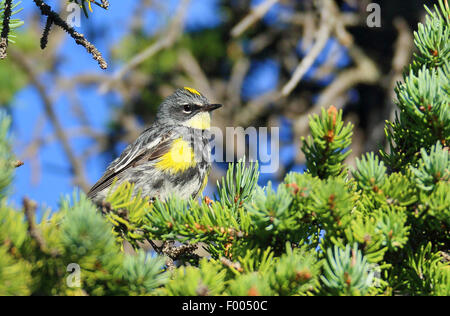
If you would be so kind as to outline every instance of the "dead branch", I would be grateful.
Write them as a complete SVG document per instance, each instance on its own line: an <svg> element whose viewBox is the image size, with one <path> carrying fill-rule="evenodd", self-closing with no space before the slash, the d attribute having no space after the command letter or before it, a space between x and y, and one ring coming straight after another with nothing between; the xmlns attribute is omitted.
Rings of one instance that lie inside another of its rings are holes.
<svg viewBox="0 0 450 316"><path fill-rule="evenodd" d="M277 3L280 0L266 0L257 6L232 29L230 33L231 33L232 37L238 37L267 13L273 5Z"/></svg>
<svg viewBox="0 0 450 316"><path fill-rule="evenodd" d="M224 257L221 257L220 260L221 263L225 266L231 269L233 269L239 272L244 272L244 271L240 263L238 262L234 262Z"/></svg>

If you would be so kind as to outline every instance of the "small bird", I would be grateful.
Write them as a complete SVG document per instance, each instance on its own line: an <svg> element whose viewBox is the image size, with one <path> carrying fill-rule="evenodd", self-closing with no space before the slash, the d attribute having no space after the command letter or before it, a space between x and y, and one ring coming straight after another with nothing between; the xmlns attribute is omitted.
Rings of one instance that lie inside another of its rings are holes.
<svg viewBox="0 0 450 316"><path fill-rule="evenodd" d="M185 87L177 90L160 104L154 123L148 128L110 164L104 174L90 190L87 195L94 203L101 204L107 195L113 182L118 185L126 181L134 184L134 196L140 191L143 197L149 197L151 201L157 199L164 200L175 194L182 199L195 198L202 192L207 183L208 176L211 166L210 128L211 112L221 107L221 104L212 104L199 92L192 88Z"/></svg>

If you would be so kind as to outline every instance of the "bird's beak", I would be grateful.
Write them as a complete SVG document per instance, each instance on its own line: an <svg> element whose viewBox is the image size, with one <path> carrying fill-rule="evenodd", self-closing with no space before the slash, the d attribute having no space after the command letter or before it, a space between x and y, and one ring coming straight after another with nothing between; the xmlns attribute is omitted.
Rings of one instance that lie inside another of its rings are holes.
<svg viewBox="0 0 450 316"><path fill-rule="evenodd" d="M221 105L223 104L210 104L203 106L202 110L204 111L211 112L223 106Z"/></svg>

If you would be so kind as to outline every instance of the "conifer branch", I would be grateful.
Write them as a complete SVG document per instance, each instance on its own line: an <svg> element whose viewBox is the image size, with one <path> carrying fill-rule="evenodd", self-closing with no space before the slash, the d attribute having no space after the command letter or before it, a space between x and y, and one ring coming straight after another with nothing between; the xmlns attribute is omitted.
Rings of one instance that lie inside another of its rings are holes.
<svg viewBox="0 0 450 316"><path fill-rule="evenodd" d="M79 45L83 46L93 57L99 64L100 68L105 69L107 68L107 62L103 59L102 55L93 44L92 44L85 38L83 34L76 32L74 28L69 26L53 9L42 0L33 0L38 8L40 9L42 15L46 16L51 19L52 23L60 27L70 35L75 41ZM46 38L45 34L47 30L44 30L43 38ZM49 22L47 19L47 26Z"/></svg>
<svg viewBox="0 0 450 316"><path fill-rule="evenodd" d="M12 0L5 0L4 4L3 15L2 27L2 31L0 35L0 59L3 59L7 57L7 52L6 52L8 45L8 38L10 30L10 20L12 12Z"/></svg>

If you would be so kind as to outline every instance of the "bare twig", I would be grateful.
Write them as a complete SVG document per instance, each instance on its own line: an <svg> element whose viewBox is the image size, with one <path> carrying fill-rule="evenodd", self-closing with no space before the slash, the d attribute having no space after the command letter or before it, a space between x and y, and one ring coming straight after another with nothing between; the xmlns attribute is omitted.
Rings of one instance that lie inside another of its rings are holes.
<svg viewBox="0 0 450 316"><path fill-rule="evenodd" d="M24 165L24 162L20 160L18 160L14 162L13 165L16 169L17 168Z"/></svg>
<svg viewBox="0 0 450 316"><path fill-rule="evenodd" d="M273 5L274 5L280 0L266 0L257 6L243 19L231 30L231 35L234 37L238 37L267 13Z"/></svg>
<svg viewBox="0 0 450 316"><path fill-rule="evenodd" d="M7 53L6 52L8 44L7 39L5 38L0 38L0 59L3 59L7 57Z"/></svg>
<svg viewBox="0 0 450 316"><path fill-rule="evenodd" d="M182 257L195 255L194 253L198 248L197 244L186 244L176 247L174 241L165 241L162 246L158 248L153 248L158 251L166 257L166 265L169 270L174 270L175 266L174 262Z"/></svg>
<svg viewBox="0 0 450 316"><path fill-rule="evenodd" d="M282 88L282 95L285 96L289 95L295 88L312 65L326 44L330 35L330 28L328 24L323 24L319 30L316 41L310 51L307 55L301 62L295 70L291 78L287 84Z"/></svg>
<svg viewBox="0 0 450 316"><path fill-rule="evenodd" d="M103 83L100 87L99 91L102 93L108 92L112 84L118 81L133 69L162 50L168 48L174 44L179 37L182 30L184 18L189 0L183 0L178 9L166 32L162 33L158 40L136 55L113 75L111 79Z"/></svg>
<svg viewBox="0 0 450 316"><path fill-rule="evenodd" d="M174 260L176 260L183 256L189 255L196 251L198 246L195 244L185 244L177 247L170 243L166 243L164 246L163 250L162 250L165 255L168 256Z"/></svg>
<svg viewBox="0 0 450 316"><path fill-rule="evenodd" d="M353 43L354 40L352 35L348 32L345 26L345 24L340 18L338 19L337 19L335 31L336 37L341 44L347 47L350 47Z"/></svg>
<svg viewBox="0 0 450 316"><path fill-rule="evenodd" d="M243 272L244 271L240 263L238 262L234 262L224 257L221 257L220 260L221 263L227 267L235 270L239 272Z"/></svg>
<svg viewBox="0 0 450 316"><path fill-rule="evenodd" d="M317 31L316 27L316 22L317 18L315 14L312 13L314 12L307 12L309 13L305 13L302 22L303 29L302 34L302 50L305 51L314 44L315 35Z"/></svg>
<svg viewBox="0 0 450 316"><path fill-rule="evenodd" d="M98 5L101 7L105 9L106 11L109 7L109 1L105 0L101 0L101 5Z"/></svg>

